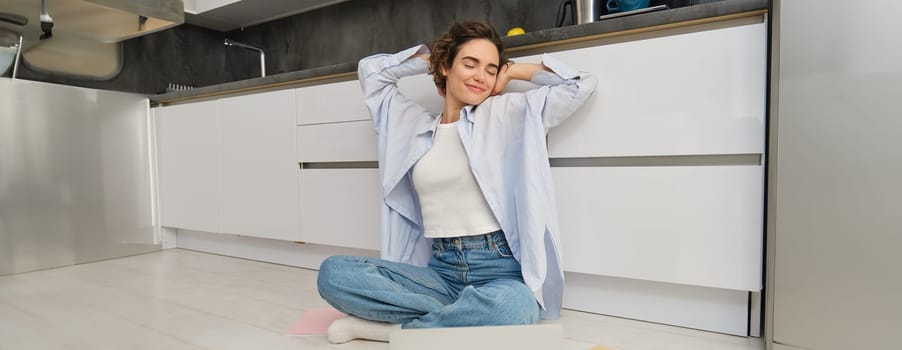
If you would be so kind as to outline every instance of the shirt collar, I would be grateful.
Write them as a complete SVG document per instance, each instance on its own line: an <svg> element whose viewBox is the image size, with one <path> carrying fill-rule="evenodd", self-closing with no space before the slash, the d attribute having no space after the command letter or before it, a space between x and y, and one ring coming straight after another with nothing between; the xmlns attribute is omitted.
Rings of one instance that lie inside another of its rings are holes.
<svg viewBox="0 0 902 350"><path fill-rule="evenodd" d="M428 113L433 119L432 123L427 123L425 122L420 124L419 128L416 130L415 135L420 135L432 132L434 132L441 121L441 113L436 114Z"/></svg>
<svg viewBox="0 0 902 350"><path fill-rule="evenodd" d="M461 110L462 117L466 116L466 118L471 124L475 122L474 117L474 112L477 106L471 105L466 105L468 106L464 106Z"/></svg>
<svg viewBox="0 0 902 350"><path fill-rule="evenodd" d="M460 110L461 118L466 118L469 123L471 124L475 122L474 110L479 106L470 105L466 105ZM428 129L424 127L423 129L417 130L417 135L422 134L428 132L434 132L437 128L441 121L441 117L442 113L435 114L429 113L433 118L433 122Z"/></svg>

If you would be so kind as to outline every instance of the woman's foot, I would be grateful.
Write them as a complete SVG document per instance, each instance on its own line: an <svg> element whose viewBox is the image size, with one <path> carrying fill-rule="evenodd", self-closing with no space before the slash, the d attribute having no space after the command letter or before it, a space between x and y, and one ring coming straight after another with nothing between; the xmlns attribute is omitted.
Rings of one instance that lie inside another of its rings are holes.
<svg viewBox="0 0 902 350"><path fill-rule="evenodd" d="M401 325L388 323L365 320L354 316L349 316L335 320L328 328L327 333L328 340L332 343L338 344L347 342L354 339L363 339L387 342L392 331L401 330Z"/></svg>

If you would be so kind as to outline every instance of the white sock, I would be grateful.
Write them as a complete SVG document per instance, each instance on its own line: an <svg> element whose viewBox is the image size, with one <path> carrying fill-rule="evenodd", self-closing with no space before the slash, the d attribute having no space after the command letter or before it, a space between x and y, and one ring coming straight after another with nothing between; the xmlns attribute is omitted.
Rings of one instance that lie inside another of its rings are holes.
<svg viewBox="0 0 902 350"><path fill-rule="evenodd" d="M392 331L401 329L401 325L388 323L365 320L354 316L347 316L332 322L327 331L328 340L332 343L337 344L344 343L354 339L363 339L387 342Z"/></svg>

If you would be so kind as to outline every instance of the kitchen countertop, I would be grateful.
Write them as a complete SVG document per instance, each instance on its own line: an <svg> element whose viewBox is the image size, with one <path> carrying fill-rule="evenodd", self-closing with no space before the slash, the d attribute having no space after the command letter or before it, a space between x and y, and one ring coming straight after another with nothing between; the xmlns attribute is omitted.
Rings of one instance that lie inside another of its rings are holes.
<svg viewBox="0 0 902 350"><path fill-rule="evenodd" d="M594 37L615 36L636 33L646 29L650 31L677 25L690 25L741 17L746 13L767 11L770 0L725 0L716 2L614 18L596 22L537 31L503 39L506 53L513 58L528 51L573 42L590 40ZM225 83L186 90L148 96L152 105L163 105L259 91L273 90L281 88L317 84L330 81L349 80L356 76L357 62L355 61L250 79Z"/></svg>

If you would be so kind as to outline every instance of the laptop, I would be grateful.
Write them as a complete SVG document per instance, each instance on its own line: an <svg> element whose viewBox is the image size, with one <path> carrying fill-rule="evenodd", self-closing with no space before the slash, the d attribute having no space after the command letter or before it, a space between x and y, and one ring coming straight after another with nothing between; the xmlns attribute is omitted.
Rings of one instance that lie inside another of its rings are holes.
<svg viewBox="0 0 902 350"><path fill-rule="evenodd" d="M563 327L556 323L547 323L532 325L468 327L435 328L425 329L405 329L392 332L390 336L390 350L479 350L483 349L500 350L505 349L528 350L536 350L563 349Z"/></svg>

